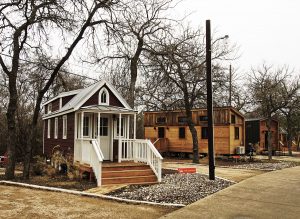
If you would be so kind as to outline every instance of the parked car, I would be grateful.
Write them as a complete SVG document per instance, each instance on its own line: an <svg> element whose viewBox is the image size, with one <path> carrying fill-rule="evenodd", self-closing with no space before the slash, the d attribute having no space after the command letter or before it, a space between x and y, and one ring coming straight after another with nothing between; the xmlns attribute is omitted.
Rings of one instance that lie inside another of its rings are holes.
<svg viewBox="0 0 300 219"><path fill-rule="evenodd" d="M4 156L0 156L0 167L4 167L7 163L8 158L6 153L5 152Z"/></svg>

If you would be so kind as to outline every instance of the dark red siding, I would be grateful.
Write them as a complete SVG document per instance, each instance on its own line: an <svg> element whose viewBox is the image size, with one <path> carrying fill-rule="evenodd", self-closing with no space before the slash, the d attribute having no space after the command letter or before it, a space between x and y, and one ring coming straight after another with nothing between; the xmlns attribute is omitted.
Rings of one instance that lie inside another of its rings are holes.
<svg viewBox="0 0 300 219"><path fill-rule="evenodd" d="M52 112L59 110L59 98L53 101L52 102Z"/></svg>
<svg viewBox="0 0 300 219"><path fill-rule="evenodd" d="M53 148L54 147L58 145L60 145L60 149L63 153L64 154L72 154L73 156L74 150L74 131L75 125L74 127L75 119L75 115L74 113L71 113L67 114L67 139L63 139L62 137L63 133L63 117L61 116L58 117L58 138L54 140L54 124L55 118L51 118L51 127L50 138L47 138L48 124L47 124L49 120L44 120L45 127L44 132L44 154L48 156L51 156Z"/></svg>
<svg viewBox="0 0 300 219"><path fill-rule="evenodd" d="M62 106L63 106L71 100L75 95L72 95L68 96L62 97Z"/></svg>
<svg viewBox="0 0 300 219"><path fill-rule="evenodd" d="M111 106L125 107L123 105L118 99L110 90L107 86L103 86L109 91L109 99L110 97L109 102ZM99 91L103 88L101 88L90 97L83 105L84 106L98 105L99 97Z"/></svg>

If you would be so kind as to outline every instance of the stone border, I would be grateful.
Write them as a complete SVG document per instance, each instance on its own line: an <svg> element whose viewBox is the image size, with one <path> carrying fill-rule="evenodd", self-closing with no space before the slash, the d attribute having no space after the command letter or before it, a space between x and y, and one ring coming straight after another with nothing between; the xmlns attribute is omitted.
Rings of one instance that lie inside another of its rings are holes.
<svg viewBox="0 0 300 219"><path fill-rule="evenodd" d="M160 206L167 207L184 207L187 205L181 204L162 203L143 201L133 200L120 198L106 195L96 194L79 191L65 189L52 187L42 186L30 184L16 182L1 180L0 183L1 184L12 186L16 186L28 188L43 190L47 191L60 192L65 193L90 197L117 201L120 202L130 203L135 204L143 204Z"/></svg>

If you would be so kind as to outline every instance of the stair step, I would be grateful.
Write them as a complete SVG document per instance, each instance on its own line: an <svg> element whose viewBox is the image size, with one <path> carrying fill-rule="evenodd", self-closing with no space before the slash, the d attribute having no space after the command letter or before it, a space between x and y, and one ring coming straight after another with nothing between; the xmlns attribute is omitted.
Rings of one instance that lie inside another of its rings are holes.
<svg viewBox="0 0 300 219"><path fill-rule="evenodd" d="M124 177L141 176L145 176L154 175L152 170L150 169L147 169L143 170L128 170L110 171L103 171L102 174L102 178L107 178L120 177Z"/></svg>
<svg viewBox="0 0 300 219"><path fill-rule="evenodd" d="M121 166L103 166L102 169L103 173L105 171L117 171L132 170L143 170L152 169L147 165L142 165L136 166L138 165L129 166L125 166L119 165Z"/></svg>
<svg viewBox="0 0 300 219"><path fill-rule="evenodd" d="M131 183L137 184L149 182L157 182L157 179L155 175L150 175L152 176L141 176L127 177L109 178L102 178L102 183L103 185L110 184L126 184L128 183L133 184Z"/></svg>

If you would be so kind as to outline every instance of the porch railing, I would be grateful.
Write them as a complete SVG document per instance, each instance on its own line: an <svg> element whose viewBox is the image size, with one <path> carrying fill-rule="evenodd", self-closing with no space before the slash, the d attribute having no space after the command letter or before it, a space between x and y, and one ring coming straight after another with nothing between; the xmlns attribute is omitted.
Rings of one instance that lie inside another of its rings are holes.
<svg viewBox="0 0 300 219"><path fill-rule="evenodd" d="M102 165L102 164L104 157L97 140L95 139L89 140L83 139L79 139L75 141L74 156L74 160L84 164L87 164L91 166L95 175L97 182L97 186L101 186Z"/></svg>
<svg viewBox="0 0 300 219"><path fill-rule="evenodd" d="M121 143L120 145L119 143L119 162L124 161L130 161L146 163L149 165L157 177L159 183L160 182L161 182L162 157L150 140L136 139L120 139Z"/></svg>

